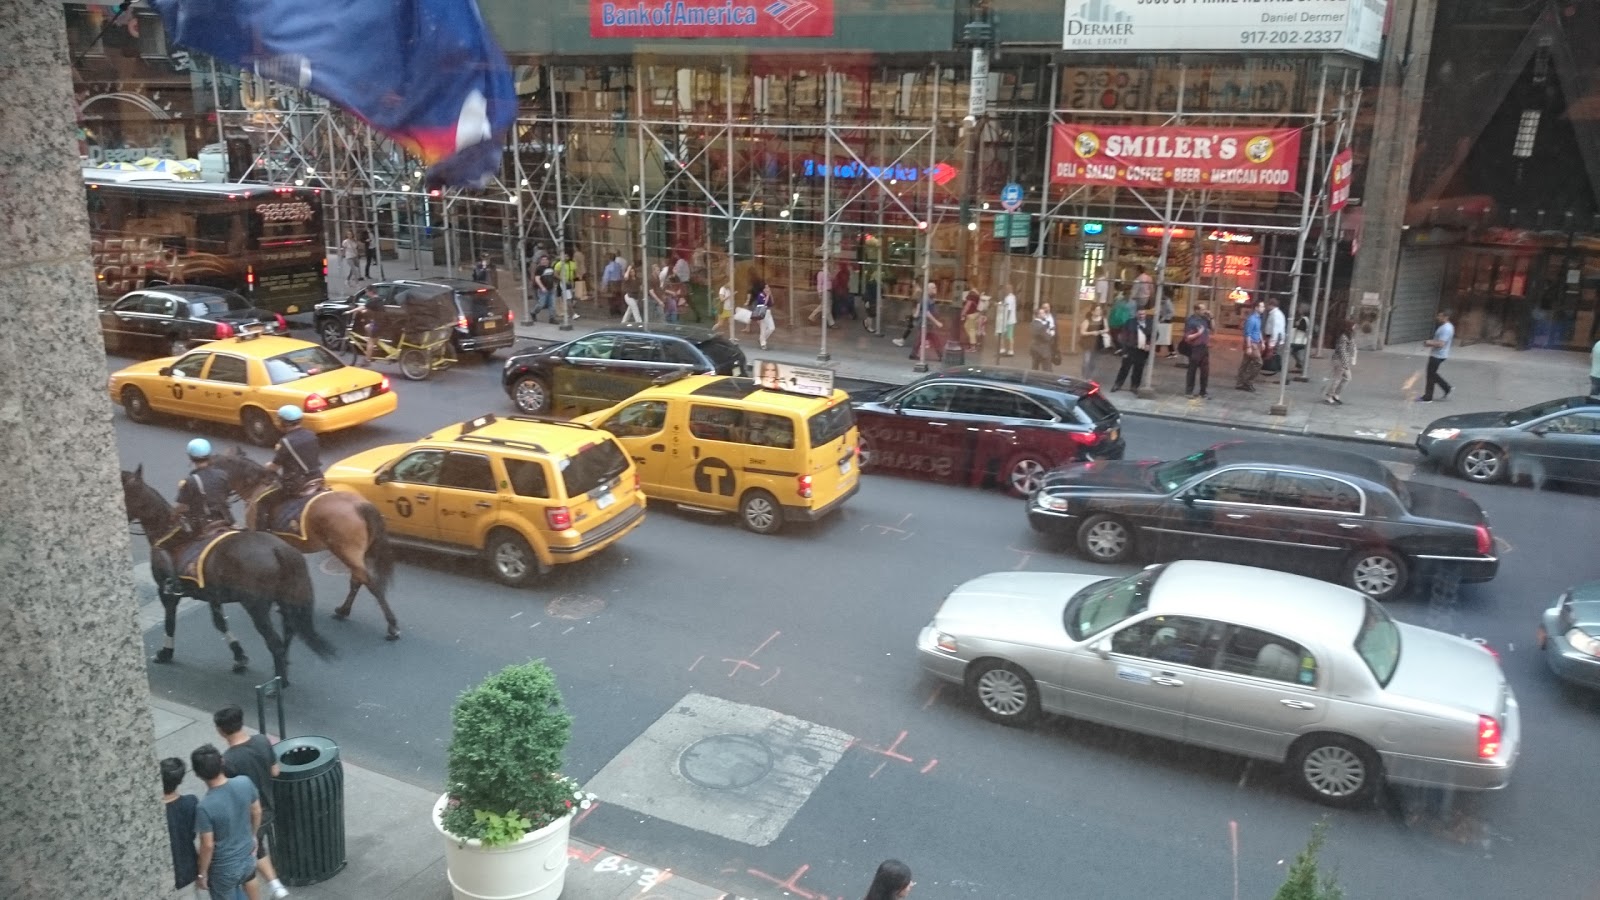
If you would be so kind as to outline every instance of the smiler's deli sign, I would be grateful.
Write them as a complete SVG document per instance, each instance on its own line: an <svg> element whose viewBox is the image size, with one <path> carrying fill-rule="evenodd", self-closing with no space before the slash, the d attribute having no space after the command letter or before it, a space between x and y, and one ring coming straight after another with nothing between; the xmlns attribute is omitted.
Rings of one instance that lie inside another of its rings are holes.
<svg viewBox="0 0 1600 900"><path fill-rule="evenodd" d="M1298 129L1268 129L1116 126L1056 124L1051 163L1051 183L1143 188L1168 188L1270 192L1291 192L1296 190L1300 136Z"/></svg>
<svg viewBox="0 0 1600 900"><path fill-rule="evenodd" d="M591 38L659 39L668 38L804 38L829 37L834 34L834 0L756 0L752 3L722 0L589 0Z"/></svg>

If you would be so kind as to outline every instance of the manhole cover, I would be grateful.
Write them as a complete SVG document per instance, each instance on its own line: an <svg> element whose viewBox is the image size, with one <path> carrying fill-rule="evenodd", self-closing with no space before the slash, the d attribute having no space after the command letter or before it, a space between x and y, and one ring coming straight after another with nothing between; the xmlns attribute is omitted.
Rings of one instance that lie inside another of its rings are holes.
<svg viewBox="0 0 1600 900"><path fill-rule="evenodd" d="M733 734L723 734L702 739L686 748L679 758L679 771L686 779L699 786L716 790L731 790L748 786L762 779L772 770L774 762L773 754L766 744L749 736Z"/></svg>
<svg viewBox="0 0 1600 900"><path fill-rule="evenodd" d="M586 595L556 597L547 603L546 612L550 617L576 620L589 618L599 613L605 607L605 601L597 596Z"/></svg>

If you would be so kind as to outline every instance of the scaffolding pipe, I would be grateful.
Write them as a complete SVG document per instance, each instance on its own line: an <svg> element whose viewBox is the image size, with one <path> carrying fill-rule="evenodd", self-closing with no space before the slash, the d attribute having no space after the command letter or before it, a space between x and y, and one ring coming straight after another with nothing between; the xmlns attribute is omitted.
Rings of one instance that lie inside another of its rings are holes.
<svg viewBox="0 0 1600 900"><path fill-rule="evenodd" d="M924 175L927 186L927 206L923 218L918 222L924 233L923 258L923 285L918 296L914 299L916 314L919 320L917 364L913 367L916 372L928 372L929 368L926 356L928 320L931 315L933 305L930 300L932 244L934 201L934 185L932 175ZM935 62L932 67L932 103L928 173L937 165L937 135L939 120L939 96L940 66Z"/></svg>
<svg viewBox="0 0 1600 900"><path fill-rule="evenodd" d="M1291 284L1288 315L1285 323L1292 323L1297 311L1305 250L1309 233L1313 195L1325 188L1319 181L1317 168L1320 155L1323 125L1322 119L1327 81L1327 63L1324 59L1319 66L1320 72L1316 111L1317 115L1312 126L1313 139L1307 161L1301 213L1301 225L1297 238L1297 248L1291 271ZM1289 367L1280 362L1279 381L1280 392L1277 403L1270 408L1269 414L1282 416L1287 414L1286 396L1289 373Z"/></svg>
<svg viewBox="0 0 1600 900"><path fill-rule="evenodd" d="M734 165L735 153L733 131L731 124L733 120L733 106L732 65L724 65L724 71L726 120L730 126L726 130L727 157L725 163L727 186L727 204L726 208L727 230L727 241L728 289L734 292L734 305L738 307L736 276L736 252L735 231L738 222L734 219L735 199ZM729 339L736 343L735 331L736 323L734 316L730 314L728 318ZM718 302L722 303L719 291Z"/></svg>
<svg viewBox="0 0 1600 900"><path fill-rule="evenodd" d="M818 291L820 323L820 340L817 361L824 363L830 361L831 357L828 351L827 340L833 313L832 288L830 270L832 235L831 223L832 215L833 125L835 96L833 71L830 64L825 71L824 92L825 111L824 120L824 186L822 232L821 266L817 281L818 286L827 285L829 289Z"/></svg>
<svg viewBox="0 0 1600 900"><path fill-rule="evenodd" d="M641 303L643 307L641 324L647 328L650 322L651 301L655 294L653 279L648 260L648 234L649 218L647 210L645 183L646 154L645 149L645 129L643 109L643 69L636 64L634 82L638 126L636 130L636 138L638 149L638 181L634 186L634 193L638 196L641 274L644 287Z"/></svg>
<svg viewBox="0 0 1600 900"><path fill-rule="evenodd" d="M1058 101L1059 81L1058 64L1052 63L1050 67L1050 100L1047 115L1046 140L1044 156L1045 168L1040 200L1040 228L1035 253L1032 312L1036 315L1041 299L1043 275L1043 262L1047 239L1050 189L1051 181L1051 162L1053 155L1055 130L1058 118L1055 109ZM1071 341L1072 352L1077 352L1077 330L1074 326Z"/></svg>
<svg viewBox="0 0 1600 900"><path fill-rule="evenodd" d="M1156 276L1153 295L1151 299L1151 333L1147 343L1147 356L1134 388L1136 396L1147 399L1153 395L1153 375L1156 361L1155 346L1156 329L1160 323L1156 321L1167 286L1167 264L1169 256L1173 229L1172 224L1175 190L1169 186L1166 191L1162 236L1156 264ZM1181 62L1178 66L1178 89L1174 115L1171 122L1175 125L1182 125L1187 69L1187 65Z"/></svg>
<svg viewBox="0 0 1600 900"><path fill-rule="evenodd" d="M564 207L562 152L562 143L559 128L559 101L554 79L547 80L551 114L550 133L546 146L548 156L554 156L551 162L554 180L555 202L555 251L558 261L568 252L565 230L566 211ZM574 292L558 277L556 281L562 307L562 314L559 331L572 331ZM571 272L571 256L568 255L568 265L562 269Z"/></svg>

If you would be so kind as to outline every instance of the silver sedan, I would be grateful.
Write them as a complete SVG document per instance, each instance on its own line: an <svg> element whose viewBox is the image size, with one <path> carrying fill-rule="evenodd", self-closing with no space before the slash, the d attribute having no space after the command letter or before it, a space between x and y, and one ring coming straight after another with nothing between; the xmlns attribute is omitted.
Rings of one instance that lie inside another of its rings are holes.
<svg viewBox="0 0 1600 900"><path fill-rule="evenodd" d="M1382 607L1353 590L1295 575L1221 563L1181 561L1120 578L1049 573L995 573L969 581L952 592L917 640L921 664L936 677L964 686L987 718L1005 724L1024 725L1049 712L1287 764L1292 777L1309 796L1332 806L1353 806L1369 801L1381 781L1488 791L1506 786L1519 751L1520 709L1495 656L1477 643L1393 620Z"/></svg>

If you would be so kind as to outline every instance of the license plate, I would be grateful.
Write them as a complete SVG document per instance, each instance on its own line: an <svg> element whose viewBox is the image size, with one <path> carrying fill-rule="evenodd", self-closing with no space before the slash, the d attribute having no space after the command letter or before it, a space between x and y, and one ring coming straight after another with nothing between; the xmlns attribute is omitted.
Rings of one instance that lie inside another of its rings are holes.
<svg viewBox="0 0 1600 900"><path fill-rule="evenodd" d="M615 503L615 497L613 493L608 491L597 494L595 497L597 508L602 510L607 508Z"/></svg>
<svg viewBox="0 0 1600 900"><path fill-rule="evenodd" d="M341 395L340 399L346 403L357 402L366 399L371 395L371 388L364 388L358 390L347 392Z"/></svg>
<svg viewBox="0 0 1600 900"><path fill-rule="evenodd" d="M840 460L838 464L839 471L841 475L848 474L851 469L851 460L847 456L847 458Z"/></svg>
<svg viewBox="0 0 1600 900"><path fill-rule="evenodd" d="M485 331L486 330L492 330L498 327L498 322L493 320L485 320L481 323Z"/></svg>

